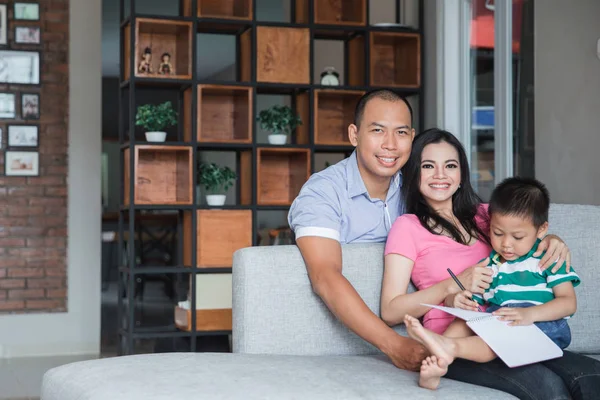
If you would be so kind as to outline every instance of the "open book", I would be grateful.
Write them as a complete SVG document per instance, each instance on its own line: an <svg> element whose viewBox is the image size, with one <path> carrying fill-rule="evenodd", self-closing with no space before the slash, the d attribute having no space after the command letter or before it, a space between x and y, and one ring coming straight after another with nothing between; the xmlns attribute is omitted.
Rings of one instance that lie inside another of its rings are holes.
<svg viewBox="0 0 600 400"><path fill-rule="evenodd" d="M480 338L484 340L497 356L505 362L511 368L561 357L564 353L557 345L534 324L525 326L509 326L509 321L502 321L492 314L426 304L422 305L441 310L465 320L467 324Z"/></svg>

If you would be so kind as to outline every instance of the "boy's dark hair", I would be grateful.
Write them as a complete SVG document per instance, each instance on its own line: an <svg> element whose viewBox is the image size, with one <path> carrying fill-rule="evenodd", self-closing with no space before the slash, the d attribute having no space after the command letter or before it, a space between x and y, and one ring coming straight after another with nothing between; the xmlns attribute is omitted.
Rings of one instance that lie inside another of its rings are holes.
<svg viewBox="0 0 600 400"><path fill-rule="evenodd" d="M391 89L376 89L368 92L363 95L359 100L355 108L354 120L354 124L358 127L360 126L361 120L366 106L369 100L375 98L379 98L383 100L390 101L401 101L405 103L409 110L410 115L411 119L411 126L413 119L413 111L411 106L406 98L401 95L397 92Z"/></svg>
<svg viewBox="0 0 600 400"><path fill-rule="evenodd" d="M548 217L550 204L550 197L547 189L544 184L533 178L516 177L512 177L504 180L493 190L489 204L489 213L490 217L495 213L503 215L511 215L531 219L535 227L538 228L543 224L548 221Z"/></svg>

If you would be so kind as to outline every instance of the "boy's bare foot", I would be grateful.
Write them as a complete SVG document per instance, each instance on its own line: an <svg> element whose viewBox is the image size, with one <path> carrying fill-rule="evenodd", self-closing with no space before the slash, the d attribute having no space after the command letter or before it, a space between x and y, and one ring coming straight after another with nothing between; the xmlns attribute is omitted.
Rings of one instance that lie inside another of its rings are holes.
<svg viewBox="0 0 600 400"><path fill-rule="evenodd" d="M436 390L439 385L441 377L445 375L448 369L448 365L444 359L435 356L431 356L422 361L422 365L420 371L419 386L425 388L432 390Z"/></svg>
<svg viewBox="0 0 600 400"><path fill-rule="evenodd" d="M429 351L439 359L442 359L445 363L446 367L453 362L456 354L456 344L452 339L442 336L424 328L419 321L419 320L409 315L406 315L404 320L409 336L423 344Z"/></svg>

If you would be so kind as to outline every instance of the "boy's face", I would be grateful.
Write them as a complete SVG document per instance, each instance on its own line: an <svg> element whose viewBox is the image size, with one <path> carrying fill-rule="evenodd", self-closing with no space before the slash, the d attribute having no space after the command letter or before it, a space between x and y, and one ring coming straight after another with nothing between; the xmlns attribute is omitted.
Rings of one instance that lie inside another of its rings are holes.
<svg viewBox="0 0 600 400"><path fill-rule="evenodd" d="M538 238L544 238L548 228L548 223L546 222L537 229L534 225L532 219L511 215L503 215L495 213L491 215L490 224L490 238L493 249L500 254L504 261L514 260L528 253L535 243Z"/></svg>

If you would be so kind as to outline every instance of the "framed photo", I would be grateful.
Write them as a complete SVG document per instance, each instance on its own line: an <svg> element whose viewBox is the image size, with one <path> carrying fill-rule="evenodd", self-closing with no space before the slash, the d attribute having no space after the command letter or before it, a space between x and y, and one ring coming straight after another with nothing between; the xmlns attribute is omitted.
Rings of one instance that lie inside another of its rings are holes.
<svg viewBox="0 0 600 400"><path fill-rule="evenodd" d="M38 126L36 125L8 125L8 147L38 147L39 143Z"/></svg>
<svg viewBox="0 0 600 400"><path fill-rule="evenodd" d="M40 19L40 11L39 4L30 2L14 2L14 20L23 20L34 21Z"/></svg>
<svg viewBox="0 0 600 400"><path fill-rule="evenodd" d="M40 38L41 34L40 33L40 27L36 26L15 26L15 43L20 44L41 44Z"/></svg>
<svg viewBox="0 0 600 400"><path fill-rule="evenodd" d="M39 176L39 153L31 151L5 151L5 176Z"/></svg>
<svg viewBox="0 0 600 400"><path fill-rule="evenodd" d="M0 50L0 83L26 84L35 85L40 85L40 53L36 51L1 50Z"/></svg>
<svg viewBox="0 0 600 400"><path fill-rule="evenodd" d="M0 93L0 119L16 119L15 95L14 93Z"/></svg>
<svg viewBox="0 0 600 400"><path fill-rule="evenodd" d="M40 95L37 93L21 93L21 117L24 119L32 119L36 120L40 118Z"/></svg>
<svg viewBox="0 0 600 400"><path fill-rule="evenodd" d="M7 11L7 4L0 4L0 45L7 45L8 43L7 34L8 30Z"/></svg>

